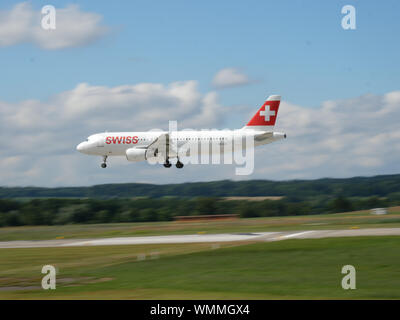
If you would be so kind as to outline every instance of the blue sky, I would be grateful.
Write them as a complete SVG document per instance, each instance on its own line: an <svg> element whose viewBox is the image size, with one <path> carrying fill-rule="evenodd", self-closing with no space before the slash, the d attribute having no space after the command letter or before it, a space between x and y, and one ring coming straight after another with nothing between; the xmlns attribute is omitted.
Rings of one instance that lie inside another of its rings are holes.
<svg viewBox="0 0 400 320"><path fill-rule="evenodd" d="M183 173L150 167L145 164L131 164L118 160L111 170L99 172L99 160L77 154L74 147L92 133L106 130L144 130L167 125L169 120L177 120L194 128L242 127L269 94L281 94L283 99L277 124L291 138L262 149L256 163L255 173L245 179L279 179L334 177L396 173L400 171L400 133L396 122L400 114L400 40L399 1L152 1L38 1L23 2L3 0L0 5L0 132L3 137L0 147L0 164L9 169L0 173L0 179L6 185L85 185L99 183L132 181L131 171L135 170L135 181L161 183L225 179L238 179L231 167L204 166L200 169L187 167ZM50 4L56 7L57 13L57 30L53 39L39 28L41 7ZM356 30L344 30L341 25L343 5L353 5L356 10ZM242 80L235 85L215 86L215 77L224 70L238 74ZM16 12L32 15L28 22L10 20ZM168 110L162 120L148 120L148 114L158 116ZM132 94L128 100L118 94L125 89ZM52 40L66 41L52 48ZM213 108L215 115L209 117L208 108ZM171 108L171 100L182 103Z"/></svg>
<svg viewBox="0 0 400 320"><path fill-rule="evenodd" d="M266 94L278 92L289 101L315 107L325 100L351 97L368 93L380 94L395 89L400 82L399 43L395 38L400 32L398 16L400 5L397 1L177 1L51 1L55 7L63 7L71 3L77 3L83 11L95 12L103 15L103 24L110 27L109 35L90 46L60 50L46 51L29 44L22 44L0 49L0 68L7 77L0 77L0 97L7 101L17 101L33 98L45 99L55 93L73 88L77 83L86 82L95 85L113 86L130 83L147 82L167 83L180 80L198 79L202 92L209 90L212 77L221 68L235 66L257 81L253 85L224 91L221 96L227 103L242 103L259 104ZM353 4L357 11L357 30L343 30L340 23L342 15L340 11L344 4ZM0 5L1 10L10 9L16 1L2 1ZM38 10L49 1L33 1L31 5Z"/></svg>

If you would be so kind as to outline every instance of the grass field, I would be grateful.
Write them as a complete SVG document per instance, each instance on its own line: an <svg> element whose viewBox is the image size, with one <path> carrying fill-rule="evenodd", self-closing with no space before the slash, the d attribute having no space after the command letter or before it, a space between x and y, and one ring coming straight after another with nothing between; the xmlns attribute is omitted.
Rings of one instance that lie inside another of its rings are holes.
<svg viewBox="0 0 400 320"><path fill-rule="evenodd" d="M358 238L337 238L313 240L291 240L272 242L222 244L218 247L210 244L150 245L103 247L47 248L17 249L0 249L0 299L84 298L89 299L227 299L308 299L344 298L357 299L400 299L400 237L360 237ZM46 264L53 264L58 270L56 290L48 291L40 289L41 267ZM341 267L348 264L353 265L357 271L357 290L342 290L341 285ZM21 290L22 286L28 286L28 290Z"/></svg>
<svg viewBox="0 0 400 320"><path fill-rule="evenodd" d="M232 221L177 222L128 223L91 224L79 225L47 226L33 226L0 228L0 241L17 240L41 240L61 238L67 239L130 236L140 236L180 234L211 233L251 232L293 230L334 229L363 228L390 227L400 227L400 207L394 207L389 209L388 215L379 216L375 215L371 215L369 210L344 213L301 216L240 219Z"/></svg>

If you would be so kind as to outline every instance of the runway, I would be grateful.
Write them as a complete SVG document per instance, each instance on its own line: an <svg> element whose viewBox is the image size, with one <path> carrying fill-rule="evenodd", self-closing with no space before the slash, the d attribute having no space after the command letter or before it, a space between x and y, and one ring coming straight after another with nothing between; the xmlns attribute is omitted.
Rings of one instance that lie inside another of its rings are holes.
<svg viewBox="0 0 400 320"><path fill-rule="evenodd" d="M216 234L175 235L161 236L131 237L106 238L92 239L51 240L25 241L4 241L0 242L0 249L11 248L29 248L52 247L68 247L91 246L126 245L159 244L190 243L204 243L209 242L213 243L224 242L249 241L280 241L290 239L315 239L335 237L377 236L390 236L388 235L400 236L400 228L373 228L368 229L332 230L315 230L271 232L238 233Z"/></svg>

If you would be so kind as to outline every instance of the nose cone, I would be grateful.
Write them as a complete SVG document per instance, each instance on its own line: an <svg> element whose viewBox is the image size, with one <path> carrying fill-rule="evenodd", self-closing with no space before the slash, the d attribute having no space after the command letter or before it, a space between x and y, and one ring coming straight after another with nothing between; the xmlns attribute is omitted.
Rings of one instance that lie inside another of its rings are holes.
<svg viewBox="0 0 400 320"><path fill-rule="evenodd" d="M81 143L76 147L77 151L81 152L83 153L85 149L85 143L83 142Z"/></svg>

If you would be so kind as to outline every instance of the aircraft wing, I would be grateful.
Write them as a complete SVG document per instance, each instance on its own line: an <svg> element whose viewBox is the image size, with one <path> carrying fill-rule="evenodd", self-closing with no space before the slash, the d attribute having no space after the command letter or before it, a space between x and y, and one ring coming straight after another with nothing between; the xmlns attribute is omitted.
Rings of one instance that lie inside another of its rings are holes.
<svg viewBox="0 0 400 320"><path fill-rule="evenodd" d="M146 157L147 159L152 158L160 158L160 157L165 160L169 157L169 134L167 133L163 133L154 141L147 147L146 152Z"/></svg>

